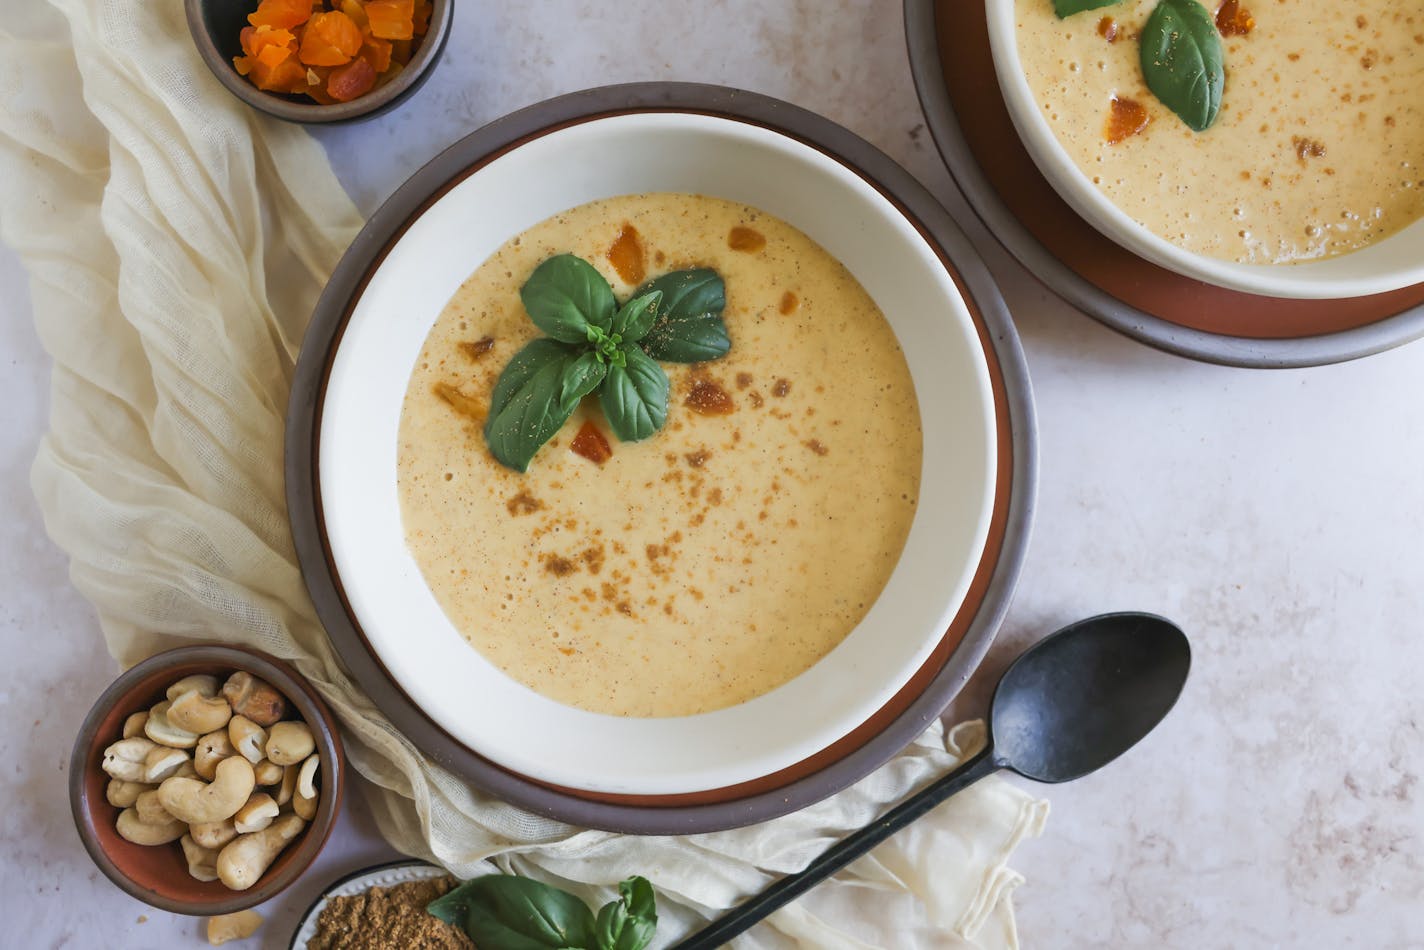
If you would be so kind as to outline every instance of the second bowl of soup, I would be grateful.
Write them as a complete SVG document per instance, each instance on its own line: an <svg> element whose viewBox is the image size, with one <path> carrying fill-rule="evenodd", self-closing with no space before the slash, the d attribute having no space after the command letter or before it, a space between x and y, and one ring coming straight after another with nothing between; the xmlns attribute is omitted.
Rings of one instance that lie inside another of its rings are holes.
<svg viewBox="0 0 1424 950"><path fill-rule="evenodd" d="M1323 0L1284 3L1241 0L1117 0L985 0L995 70L1015 127L1041 172L1072 207L1093 226L1138 255L1178 273L1235 290L1281 297L1338 298L1385 292L1424 281L1424 107L1417 91L1424 78L1424 16L1383 0L1342 5Z"/></svg>

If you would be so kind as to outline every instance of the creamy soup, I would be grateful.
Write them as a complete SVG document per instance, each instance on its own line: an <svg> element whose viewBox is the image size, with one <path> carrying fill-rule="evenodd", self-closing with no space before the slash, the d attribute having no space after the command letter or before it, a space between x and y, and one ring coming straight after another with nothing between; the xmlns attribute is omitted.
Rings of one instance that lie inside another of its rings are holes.
<svg viewBox="0 0 1424 950"><path fill-rule="evenodd" d="M1209 130L1196 134L1150 94L1141 75L1138 35L1157 0L1131 0L1057 20L1050 0L1015 0L1020 54L1029 83L1047 120L1080 169L1120 208L1161 237L1192 251L1237 262L1285 264L1351 252L1406 227L1424 212L1424 4L1392 0L1243 0L1231 21L1249 32L1224 29L1225 84L1221 114ZM1143 106L1148 125L1113 145L1104 132L1113 98ZM1219 14L1219 0L1210 0L1208 12Z"/></svg>
<svg viewBox="0 0 1424 950"><path fill-rule="evenodd" d="M695 714L746 701L799 675L843 640L878 597L899 557L915 511L922 460L918 405L903 354L881 312L844 266L795 228L752 208L702 196L660 193L615 198L581 206L536 225L498 249L459 289L435 323L411 376L401 418L398 473L403 522L409 547L446 615L475 648L510 676L550 698L595 712L644 717ZM644 278L683 268L712 267L724 278L730 353L700 365L663 364L673 387L666 427L641 443L618 442L590 397L521 474L498 465L483 442L482 427L495 380L512 355L539 333L520 304L519 288L540 262L564 251L583 257L605 274L623 301ZM574 438L589 421L601 430L613 453L601 465L574 451Z"/></svg>

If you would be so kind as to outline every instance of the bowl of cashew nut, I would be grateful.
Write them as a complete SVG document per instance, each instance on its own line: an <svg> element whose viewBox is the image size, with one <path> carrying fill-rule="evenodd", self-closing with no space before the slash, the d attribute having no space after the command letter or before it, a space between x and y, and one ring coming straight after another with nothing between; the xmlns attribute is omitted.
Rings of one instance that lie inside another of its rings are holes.
<svg viewBox="0 0 1424 950"><path fill-rule="evenodd" d="M287 664L257 651L216 645L177 648L155 655L123 673L98 699L82 725L70 762L70 803L83 845L100 869L116 884L145 903L177 914L228 915L264 902L292 883L311 864L331 832L342 794L343 751L333 717L318 693Z"/></svg>

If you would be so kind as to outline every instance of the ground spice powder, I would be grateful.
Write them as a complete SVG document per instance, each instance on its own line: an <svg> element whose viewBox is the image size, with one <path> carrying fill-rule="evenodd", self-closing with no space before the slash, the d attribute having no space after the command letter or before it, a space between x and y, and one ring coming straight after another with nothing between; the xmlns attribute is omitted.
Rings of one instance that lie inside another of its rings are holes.
<svg viewBox="0 0 1424 950"><path fill-rule="evenodd" d="M389 887L376 887L357 895L330 898L318 917L317 934L306 944L308 950L474 950L475 945L462 931L428 914L425 909L430 902L448 892L459 882L448 876L437 879L408 882Z"/></svg>

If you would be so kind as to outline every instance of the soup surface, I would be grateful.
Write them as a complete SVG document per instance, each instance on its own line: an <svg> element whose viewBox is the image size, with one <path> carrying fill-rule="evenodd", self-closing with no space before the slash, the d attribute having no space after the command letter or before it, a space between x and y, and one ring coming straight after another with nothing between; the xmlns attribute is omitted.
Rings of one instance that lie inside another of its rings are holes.
<svg viewBox="0 0 1424 950"><path fill-rule="evenodd" d="M1424 214L1424 5L1386 0L1290 0L1242 0L1237 12L1255 21L1248 33L1223 36L1226 79L1220 116L1207 131L1196 134L1148 92L1140 67L1138 36L1157 0L1131 0L1057 20L1051 0L1015 0L1021 62L1042 112L1081 170L1122 210L1163 238L1197 253L1248 263L1296 262L1347 253L1394 233ZM1114 97L1144 106L1148 123L1141 131L1111 145L1105 138L1105 125ZM1220 5L1214 0L1206 8L1215 15Z"/></svg>
<svg viewBox="0 0 1424 950"><path fill-rule="evenodd" d="M515 679L558 701L601 713L646 717L690 715L736 704L773 689L807 669L844 639L876 600L899 558L915 511L921 466L921 432L914 388L894 334L870 297L842 265L798 230L753 208L702 196L660 193L615 198L584 205L544 221L505 244L466 280L434 324L410 379L401 417L398 480L407 543L444 612L475 648ZM623 301L645 277L691 267L712 267L724 278L731 351L719 361L693 365L663 364L673 387L665 428L640 443L619 443L590 397L521 475L496 463L481 430L494 382L512 355L538 333L518 298L520 287L541 260L567 251L594 263ZM574 435L591 420L613 449L601 465L571 450ZM696 411L687 400L707 409L713 386L727 397L710 401L725 414Z"/></svg>

